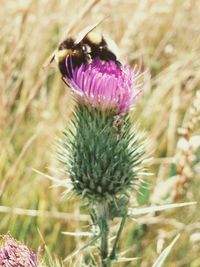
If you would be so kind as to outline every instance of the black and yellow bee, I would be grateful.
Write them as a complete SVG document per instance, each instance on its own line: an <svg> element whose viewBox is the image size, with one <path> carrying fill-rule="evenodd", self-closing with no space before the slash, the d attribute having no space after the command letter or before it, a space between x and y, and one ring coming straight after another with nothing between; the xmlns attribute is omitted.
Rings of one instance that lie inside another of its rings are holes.
<svg viewBox="0 0 200 267"><path fill-rule="evenodd" d="M81 31L77 37L78 38L68 37L62 42L60 44L52 59L55 59L58 64L60 72L63 77L69 77L70 79L71 73L71 67L75 68L75 67L79 66L84 63L88 63L94 59L98 58L105 61L110 61L108 60L115 61L120 67L117 54L118 54L116 45L111 39L105 38L102 34L95 30L99 23L92 26L90 26ZM66 57L71 55L71 66L66 66Z"/></svg>

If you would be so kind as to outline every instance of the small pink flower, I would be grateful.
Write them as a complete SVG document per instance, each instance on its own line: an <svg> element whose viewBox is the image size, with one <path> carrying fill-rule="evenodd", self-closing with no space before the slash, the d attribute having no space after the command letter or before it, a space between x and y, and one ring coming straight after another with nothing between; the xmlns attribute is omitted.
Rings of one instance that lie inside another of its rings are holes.
<svg viewBox="0 0 200 267"><path fill-rule="evenodd" d="M32 252L28 247L17 241L7 234L6 236L3 236L3 242L1 246L0 244L0 266L3 267L37 267L37 255Z"/></svg>
<svg viewBox="0 0 200 267"><path fill-rule="evenodd" d="M79 66L74 68L72 63L72 59L69 55L66 59L66 64L68 75L64 79L78 96L80 101L91 104L93 106L105 110L109 109L113 109L120 113L128 111L134 103L136 98L141 92L144 84L139 82L139 78L144 74L140 74L140 70L135 68L135 72L127 65L123 66L119 66L119 63L112 61L103 61L98 58L94 59L91 63L85 63Z"/></svg>

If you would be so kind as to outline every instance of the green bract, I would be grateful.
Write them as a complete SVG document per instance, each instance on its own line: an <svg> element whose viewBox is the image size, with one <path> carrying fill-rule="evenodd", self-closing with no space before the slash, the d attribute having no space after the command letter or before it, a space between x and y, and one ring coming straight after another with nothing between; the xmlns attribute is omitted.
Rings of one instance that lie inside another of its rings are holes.
<svg viewBox="0 0 200 267"><path fill-rule="evenodd" d="M74 117L72 121L73 127L69 130L64 132L64 136L59 153L61 162L64 164L66 171L72 181L74 190L79 194L95 202L111 200L110 201L119 199L121 195L128 195L129 191L134 187L138 174L138 168L142 162L143 148L138 142L135 129L131 129L129 117L127 114L116 116L113 110L102 111L93 107L79 103L76 108L74 113Z"/></svg>

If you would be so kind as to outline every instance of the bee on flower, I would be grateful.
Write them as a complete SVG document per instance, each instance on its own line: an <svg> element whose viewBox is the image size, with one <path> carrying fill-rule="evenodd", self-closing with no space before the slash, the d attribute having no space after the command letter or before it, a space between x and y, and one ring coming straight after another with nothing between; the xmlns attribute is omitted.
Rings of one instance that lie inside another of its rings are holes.
<svg viewBox="0 0 200 267"><path fill-rule="evenodd" d="M55 58L58 63L62 78L68 86L70 86L79 100L92 105L92 106L103 109L115 109L116 113L123 113L129 110L136 98L142 91L143 87L143 83L139 82L144 73L140 73L140 68L136 67L133 71L127 64L123 65L119 60L118 50L114 42L96 31L97 24L84 30L82 34L79 34L77 40L70 37L61 43L58 50L55 54Z"/></svg>

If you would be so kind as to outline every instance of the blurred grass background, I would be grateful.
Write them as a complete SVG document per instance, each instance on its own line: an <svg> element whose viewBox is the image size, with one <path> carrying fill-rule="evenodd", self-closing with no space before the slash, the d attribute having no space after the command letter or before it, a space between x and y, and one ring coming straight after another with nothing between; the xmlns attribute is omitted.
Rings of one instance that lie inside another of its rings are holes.
<svg viewBox="0 0 200 267"><path fill-rule="evenodd" d="M96 0L91 1L65 0L31 0L8 1L1 0L0 17L0 64L1 68L0 79L0 233L4 234L9 231L14 237L25 242L35 249L42 243L39 230L52 254L63 259L86 242L83 238L64 236L61 231L84 231L88 225L87 216L80 216L80 205L78 200L62 198L63 188L52 187L52 182L43 176L47 175L61 179L65 178L59 168L54 151L55 140L72 115L73 103L70 93L61 80L55 64L44 69L43 65L47 63L56 46L69 32L76 33L83 28L100 20L105 16L110 15L99 27L120 45L121 56L133 64L142 56L144 66L150 69L152 79L138 103L134 113L134 119L138 120L145 131L150 143L149 150L153 158L149 164L149 170L155 174L144 179L148 181L147 185L137 197L140 206L177 202L192 201L199 202L200 170L200 131L199 127L200 105L199 89L200 85L200 1L190 0L186 1L176 0L159 1L147 0L142 1L130 0ZM128 223L123 235L120 251L128 250L126 255L130 257L141 257L141 259L115 266L150 266L177 233L181 232L181 236L169 257L166 266L183 267L189 266L196 267L200 266L200 205L148 215ZM81 256L77 256L73 266L80 266Z"/></svg>

